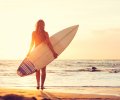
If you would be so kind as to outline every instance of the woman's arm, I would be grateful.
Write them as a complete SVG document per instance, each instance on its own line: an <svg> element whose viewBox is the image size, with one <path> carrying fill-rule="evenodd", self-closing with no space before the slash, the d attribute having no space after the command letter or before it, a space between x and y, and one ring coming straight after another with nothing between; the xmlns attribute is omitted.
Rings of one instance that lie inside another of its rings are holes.
<svg viewBox="0 0 120 100"><path fill-rule="evenodd" d="M33 34L32 32L32 37L29 50L27 55L28 57L34 45L34 41Z"/></svg>
<svg viewBox="0 0 120 100"><path fill-rule="evenodd" d="M56 58L57 58L58 55L54 50L49 38L49 36L47 32L45 32L46 39L46 43L52 52L55 59Z"/></svg>

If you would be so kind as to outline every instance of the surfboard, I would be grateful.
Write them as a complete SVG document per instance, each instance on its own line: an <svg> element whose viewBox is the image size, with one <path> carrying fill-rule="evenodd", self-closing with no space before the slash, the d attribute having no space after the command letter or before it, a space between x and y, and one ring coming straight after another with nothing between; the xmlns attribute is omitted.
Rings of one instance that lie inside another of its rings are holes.
<svg viewBox="0 0 120 100"><path fill-rule="evenodd" d="M54 59L53 55L51 51L47 45L48 44L42 43L35 48L32 51L28 57L24 59L20 65L17 70L17 74L22 77L22 76L26 76L31 74L35 72L37 71L35 70L39 70L43 68L47 65L54 60ZM69 27L58 32L52 36L50 37L50 41L55 51L58 55L60 55L70 43L73 39L78 29L79 25L75 25L70 27Z"/></svg>

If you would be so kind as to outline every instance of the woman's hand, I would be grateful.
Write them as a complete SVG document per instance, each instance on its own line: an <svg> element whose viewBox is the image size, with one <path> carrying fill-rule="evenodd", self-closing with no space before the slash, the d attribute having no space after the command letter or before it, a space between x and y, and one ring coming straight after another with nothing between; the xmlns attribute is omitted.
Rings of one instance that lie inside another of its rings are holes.
<svg viewBox="0 0 120 100"><path fill-rule="evenodd" d="M57 56L59 55L55 52L53 52L54 59L55 58L59 57Z"/></svg>
<svg viewBox="0 0 120 100"><path fill-rule="evenodd" d="M57 58L58 54L55 52L53 47L50 41L48 33L46 32L45 34L46 38L45 42L53 54L54 58Z"/></svg>

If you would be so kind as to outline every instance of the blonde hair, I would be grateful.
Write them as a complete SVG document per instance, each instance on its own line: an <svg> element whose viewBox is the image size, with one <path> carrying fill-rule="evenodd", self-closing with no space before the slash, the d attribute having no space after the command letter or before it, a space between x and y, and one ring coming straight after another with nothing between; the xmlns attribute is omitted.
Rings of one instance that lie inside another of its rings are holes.
<svg viewBox="0 0 120 100"><path fill-rule="evenodd" d="M35 31L38 37L39 35L41 39L44 40L46 38L44 32L45 34L45 32L44 28L45 24L43 20L38 20L38 22L36 24L36 30Z"/></svg>

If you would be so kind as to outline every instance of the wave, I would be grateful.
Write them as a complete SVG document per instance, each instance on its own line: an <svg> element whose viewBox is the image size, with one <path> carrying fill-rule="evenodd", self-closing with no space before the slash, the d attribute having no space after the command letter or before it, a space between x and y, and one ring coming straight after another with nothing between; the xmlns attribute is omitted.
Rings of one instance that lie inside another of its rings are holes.
<svg viewBox="0 0 120 100"><path fill-rule="evenodd" d="M90 68L83 68L85 69L72 70L63 70L66 72L103 72L116 73L120 73L120 69L118 68L119 69L112 68L114 69L96 69L94 70Z"/></svg>

